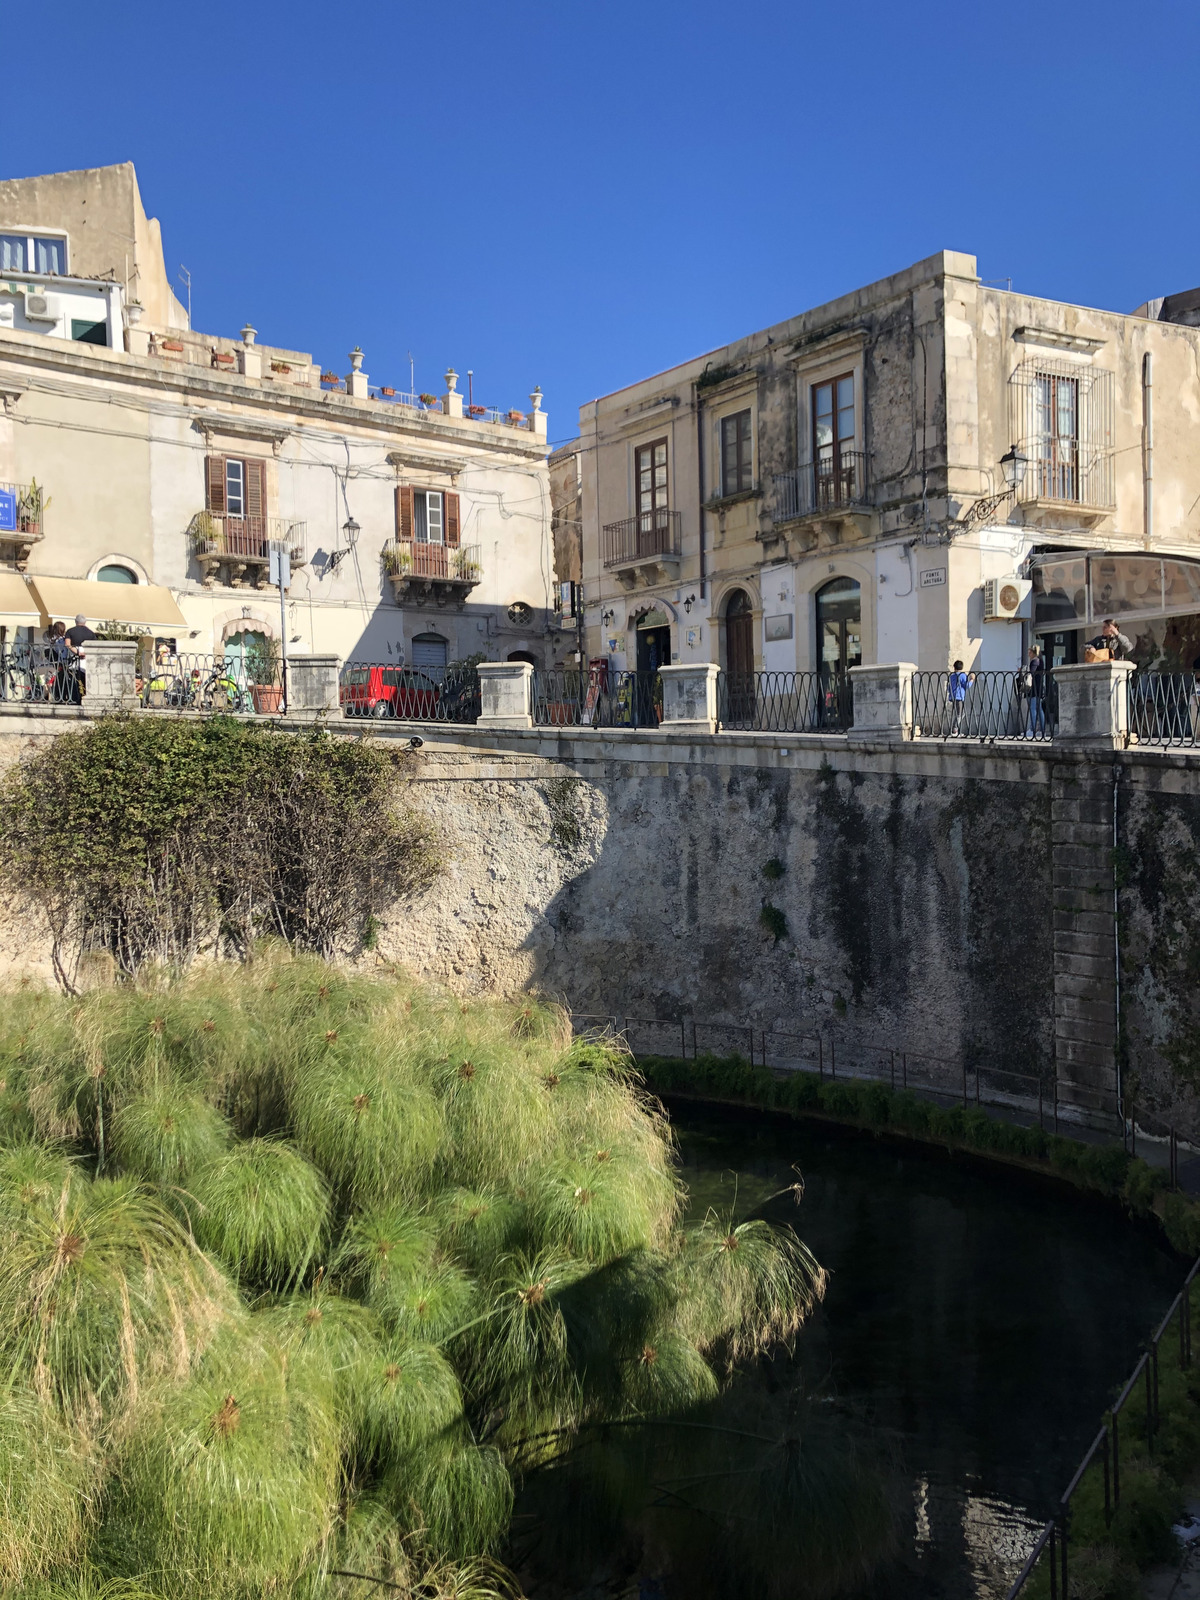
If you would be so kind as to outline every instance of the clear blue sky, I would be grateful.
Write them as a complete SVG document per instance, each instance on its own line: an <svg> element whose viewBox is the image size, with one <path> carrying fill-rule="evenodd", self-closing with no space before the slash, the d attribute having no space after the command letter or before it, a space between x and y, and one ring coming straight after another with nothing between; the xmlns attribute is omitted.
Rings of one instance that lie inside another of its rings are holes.
<svg viewBox="0 0 1200 1600"><path fill-rule="evenodd" d="M134 159L147 209L161 219L169 266L191 268L196 326L230 334L249 317L265 341L305 348L341 372L360 343L373 381L406 388L411 349L419 388L438 388L444 367L474 368L476 400L520 408L540 381L556 440L572 435L579 403L949 247L977 254L981 275L1035 293L1128 311L1149 296L1200 285L1197 197L1200 7L1018 0L1014 5L655 0L505 5L462 0L366 4L217 0L202 7L159 3L98 7L68 0L51 13L13 13L6 43L15 77L0 102L0 175L9 177ZM39 28L56 40L49 52L33 46Z"/></svg>

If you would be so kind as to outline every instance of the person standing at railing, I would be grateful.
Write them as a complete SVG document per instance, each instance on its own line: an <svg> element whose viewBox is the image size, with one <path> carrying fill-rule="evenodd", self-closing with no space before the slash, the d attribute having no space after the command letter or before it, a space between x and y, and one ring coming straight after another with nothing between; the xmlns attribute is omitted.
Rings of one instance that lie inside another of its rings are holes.
<svg viewBox="0 0 1200 1600"><path fill-rule="evenodd" d="M950 732L952 736L960 734L962 719L964 714L968 690L975 680L975 674L965 672L963 660L955 660L948 681L947 695L951 714L951 723Z"/></svg>
<svg viewBox="0 0 1200 1600"><path fill-rule="evenodd" d="M1100 635L1087 642L1087 647L1096 650L1107 650L1113 660L1124 659L1131 655L1134 648L1132 639L1120 632L1113 618L1104 619Z"/></svg>
<svg viewBox="0 0 1200 1600"><path fill-rule="evenodd" d="M69 698L71 704L80 704L86 688L86 677L84 661L84 647L88 641L96 640L99 636L88 624L84 614L77 614L73 626L65 631L64 638L69 651Z"/></svg>
<svg viewBox="0 0 1200 1600"><path fill-rule="evenodd" d="M1046 679L1045 662L1036 646L1030 646L1027 663L1019 671L1017 677L1018 695L1027 702L1025 737L1031 739L1043 736L1045 729L1045 693Z"/></svg>

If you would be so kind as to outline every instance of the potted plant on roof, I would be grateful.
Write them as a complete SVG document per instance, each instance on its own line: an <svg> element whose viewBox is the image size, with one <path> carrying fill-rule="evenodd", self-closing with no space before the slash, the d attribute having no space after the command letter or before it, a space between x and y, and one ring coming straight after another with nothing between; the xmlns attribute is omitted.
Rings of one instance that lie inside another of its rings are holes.
<svg viewBox="0 0 1200 1600"><path fill-rule="evenodd" d="M437 403L437 397L431 393L422 392L418 397L422 404L427 408L431 408Z"/></svg>

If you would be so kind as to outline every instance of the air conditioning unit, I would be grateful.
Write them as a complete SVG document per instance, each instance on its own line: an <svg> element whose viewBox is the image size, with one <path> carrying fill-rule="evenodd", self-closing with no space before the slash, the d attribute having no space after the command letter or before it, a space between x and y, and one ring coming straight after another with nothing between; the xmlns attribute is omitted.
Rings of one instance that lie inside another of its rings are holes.
<svg viewBox="0 0 1200 1600"><path fill-rule="evenodd" d="M58 311L52 308L50 297L45 294L35 291L26 291L24 313L27 320L34 321L54 322L58 320Z"/></svg>
<svg viewBox="0 0 1200 1600"><path fill-rule="evenodd" d="M1010 621L1015 620L1022 605L1028 596L1032 586L1030 580L1013 577L988 579L984 584L984 621Z"/></svg>

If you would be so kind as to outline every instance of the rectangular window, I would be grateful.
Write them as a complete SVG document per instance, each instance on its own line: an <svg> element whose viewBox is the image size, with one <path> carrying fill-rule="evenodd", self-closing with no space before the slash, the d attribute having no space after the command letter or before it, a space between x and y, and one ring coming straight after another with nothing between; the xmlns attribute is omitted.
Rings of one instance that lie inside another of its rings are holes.
<svg viewBox="0 0 1200 1600"><path fill-rule="evenodd" d="M1038 373L1034 384L1035 464L1038 482L1037 491L1040 498L1071 501L1079 499L1078 461L1079 457L1079 380L1072 377Z"/></svg>
<svg viewBox="0 0 1200 1600"><path fill-rule="evenodd" d="M230 458L225 462L225 509L228 516L242 519L246 514L245 477L245 462Z"/></svg>
<svg viewBox="0 0 1200 1600"><path fill-rule="evenodd" d="M748 491L753 487L752 415L750 409L721 420L722 463L721 470L721 492L724 497Z"/></svg>
<svg viewBox="0 0 1200 1600"><path fill-rule="evenodd" d="M26 269L27 241L24 237L0 234L0 272L10 272L23 273Z"/></svg>
<svg viewBox="0 0 1200 1600"><path fill-rule="evenodd" d="M63 275L66 269L65 264L66 258L65 241L61 239L35 238L31 241L33 248L33 270L38 273Z"/></svg>
<svg viewBox="0 0 1200 1600"><path fill-rule="evenodd" d="M667 439L662 439L638 448L635 452L635 474L636 510L640 529L645 531L660 525L666 526L668 506Z"/></svg>
<svg viewBox="0 0 1200 1600"><path fill-rule="evenodd" d="M71 336L74 341L83 342L106 346L108 342L106 321L95 322L88 320L72 318L71 323Z"/></svg>
<svg viewBox="0 0 1200 1600"><path fill-rule="evenodd" d="M414 534L416 542L422 543L441 544L445 543L443 520L443 495L437 491L415 491L413 498Z"/></svg>
<svg viewBox="0 0 1200 1600"><path fill-rule="evenodd" d="M813 493L815 506L819 508L851 504L857 493L856 475L854 381L853 375L847 374L814 386L811 391L813 468L814 476Z"/></svg>

